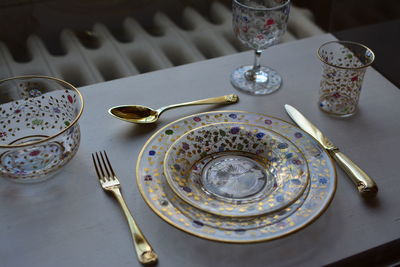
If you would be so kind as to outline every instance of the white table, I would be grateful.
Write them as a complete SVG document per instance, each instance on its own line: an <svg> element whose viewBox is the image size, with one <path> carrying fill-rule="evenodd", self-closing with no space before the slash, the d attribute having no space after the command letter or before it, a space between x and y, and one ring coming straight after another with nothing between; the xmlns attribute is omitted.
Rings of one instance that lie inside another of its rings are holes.
<svg viewBox="0 0 400 267"><path fill-rule="evenodd" d="M280 91L268 96L250 96L234 91L229 82L229 74L237 66L252 62L253 53L247 52L80 88L87 103L80 123L82 132L81 146L76 156L56 178L40 184L22 185L0 180L0 266L138 266L127 224L116 201L100 188L91 161L91 153L98 150L106 150L121 181L125 198L139 225L159 255L159 266L317 266L338 261L400 239L400 183L398 170L400 146L400 105L400 90L371 68L367 71L360 103L360 110L354 117L347 119L337 119L326 116L317 107L317 94L322 67L316 56L316 50L322 43L334 39L330 34L276 46L267 50L263 56L263 62L279 71L283 76L284 84ZM380 188L379 197L371 202L364 201L342 170L338 169L338 189L330 208L313 224L294 234L278 240L248 245L225 244L201 239L179 231L162 220L146 205L138 191L135 180L135 166L138 153L145 142L155 131L171 121L190 114L218 109L229 109L251 111L272 115L290 121L283 108L285 102L299 109L329 136L338 146L375 179ZM237 92L242 100L233 106L202 106L182 108L166 112L158 125L140 126L126 123L110 117L106 112L109 107L120 104L136 103L155 107L197 99Z"/></svg>

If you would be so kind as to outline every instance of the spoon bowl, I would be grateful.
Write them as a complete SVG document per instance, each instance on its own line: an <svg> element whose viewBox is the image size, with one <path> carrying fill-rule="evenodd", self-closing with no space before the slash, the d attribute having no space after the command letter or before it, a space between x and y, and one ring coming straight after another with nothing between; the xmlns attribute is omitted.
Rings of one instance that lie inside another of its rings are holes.
<svg viewBox="0 0 400 267"><path fill-rule="evenodd" d="M122 106L117 106L109 109L109 114L116 118L129 122L134 123L140 123L144 124L149 123L153 123L157 121L159 117L159 111L153 109L145 106L139 105L120 105Z"/></svg>
<svg viewBox="0 0 400 267"><path fill-rule="evenodd" d="M183 103L166 106L158 109L154 109L141 105L122 105L113 107L108 110L109 114L114 117L127 122L141 124L148 124L156 122L161 114L165 111L169 109L180 107L193 105L214 104L231 104L239 102L239 97L234 94L227 95L218 97L210 98Z"/></svg>

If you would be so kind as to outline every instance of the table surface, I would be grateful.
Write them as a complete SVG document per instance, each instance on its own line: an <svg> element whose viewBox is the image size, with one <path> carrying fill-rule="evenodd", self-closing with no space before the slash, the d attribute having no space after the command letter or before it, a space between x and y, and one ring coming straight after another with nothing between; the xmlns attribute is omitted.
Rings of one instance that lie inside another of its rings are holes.
<svg viewBox="0 0 400 267"><path fill-rule="evenodd" d="M252 62L252 52L246 52L127 78L96 84L81 88L86 104L80 123L82 134L81 146L76 156L55 178L40 184L16 184L0 179L0 258L3 266L139 266L134 252L129 229L117 202L100 188L91 161L91 153L100 150L106 150L121 181L125 198L138 223L159 256L159 266L270 266L319 266L337 261L400 239L400 184L397 166L400 147L399 137L400 91L373 68L369 68L366 74L358 113L349 119L338 119L326 116L317 107L317 95L322 68L316 54L317 48L324 42L335 38L328 34L271 47L263 54L262 63L273 67L282 74L284 81L283 87L275 93L267 96L251 96L234 91L229 82L229 74L235 67ZM338 189L331 206L317 221L298 232L280 239L254 244L226 244L197 238L174 228L157 216L145 203L138 191L135 178L135 167L138 154L147 139L158 129L170 122L193 113L215 110L240 110L258 112L290 120L282 106L287 103L295 106L319 127L350 157L375 179L380 188L379 196L370 202L363 200L342 170L338 169ZM241 99L239 103L232 106L200 106L177 109L164 113L159 124L144 126L129 124L110 117L106 111L113 105L136 103L155 107L230 93L238 93Z"/></svg>

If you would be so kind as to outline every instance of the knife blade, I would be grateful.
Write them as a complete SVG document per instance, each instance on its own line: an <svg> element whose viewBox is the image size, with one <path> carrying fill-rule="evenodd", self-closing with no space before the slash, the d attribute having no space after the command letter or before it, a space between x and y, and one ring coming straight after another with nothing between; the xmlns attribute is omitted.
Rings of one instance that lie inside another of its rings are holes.
<svg viewBox="0 0 400 267"><path fill-rule="evenodd" d="M352 161L335 146L320 130L303 115L296 109L292 105L285 104L285 109L288 114L293 121L303 130L316 139L321 145L325 149L326 149L331 156L346 173L348 176L356 186L361 196L366 197L373 197L378 193L378 188L376 184L373 179L368 176L363 170Z"/></svg>

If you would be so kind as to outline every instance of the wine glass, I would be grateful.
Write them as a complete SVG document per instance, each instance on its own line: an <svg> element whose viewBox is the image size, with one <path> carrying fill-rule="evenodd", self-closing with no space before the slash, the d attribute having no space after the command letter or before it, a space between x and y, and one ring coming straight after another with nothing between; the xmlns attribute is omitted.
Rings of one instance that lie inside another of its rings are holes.
<svg viewBox="0 0 400 267"><path fill-rule="evenodd" d="M253 95L264 95L269 94L279 89L282 82L282 78L276 71L271 68L260 65L260 58L263 50L275 44L279 41L281 36L285 33L290 9L290 0L233 0L233 4L232 8L233 14L233 27L236 37L244 44L255 50L255 56L254 65L250 65L242 66L232 72L231 77L231 83L237 89Z"/></svg>

